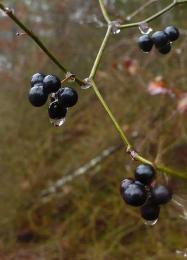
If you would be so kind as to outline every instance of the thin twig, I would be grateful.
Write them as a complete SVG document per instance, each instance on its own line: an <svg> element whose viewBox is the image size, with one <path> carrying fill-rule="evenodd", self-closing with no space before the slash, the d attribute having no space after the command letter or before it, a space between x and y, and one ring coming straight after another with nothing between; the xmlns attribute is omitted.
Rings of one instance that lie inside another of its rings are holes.
<svg viewBox="0 0 187 260"><path fill-rule="evenodd" d="M100 7L104 18L107 23L109 24L111 21L108 14L104 5L103 0L99 0Z"/></svg>
<svg viewBox="0 0 187 260"><path fill-rule="evenodd" d="M108 28L105 36L102 43L98 53L94 62L94 64L92 68L90 73L89 78L92 79L95 77L96 72L99 65L104 51L107 43L108 42L112 27L111 23L109 26L108 24Z"/></svg>
<svg viewBox="0 0 187 260"><path fill-rule="evenodd" d="M56 193L59 189L63 188L64 185L72 181L77 177L87 174L89 171L97 166L111 155L118 151L122 146L121 144L119 145L114 145L109 147L102 151L102 153L96 157L89 161L89 162L82 166L71 174L64 176L60 179L55 182L55 183L51 185L46 189L41 192L42 197L45 197L52 194Z"/></svg>
<svg viewBox="0 0 187 260"><path fill-rule="evenodd" d="M140 6L137 10L133 11L132 13L127 16L126 20L129 21L138 14L143 11L145 11L143 10L152 4L158 1L159 0L148 0L150 1L146 2Z"/></svg>
<svg viewBox="0 0 187 260"><path fill-rule="evenodd" d="M61 63L58 60L49 50L44 44L29 28L22 22L16 16L11 9L7 8L1 3L0 4L0 9L4 11L18 26L24 30L27 35L34 40L34 41L45 53L59 68L60 69L65 73L69 72L69 70ZM79 85L84 85L84 82L80 79L76 77L75 80Z"/></svg>
<svg viewBox="0 0 187 260"><path fill-rule="evenodd" d="M106 103L99 90L96 85L96 84L92 79L92 83L93 89L97 97L105 110L109 116L113 123L116 129L123 141L127 146L128 149L131 149L132 146L129 141L122 129L118 123L115 117L111 111L109 107Z"/></svg>
<svg viewBox="0 0 187 260"><path fill-rule="evenodd" d="M150 22L154 20L160 16L167 12L173 8L177 5L185 3L187 3L187 0L174 0L173 2L164 8L162 10L147 18L142 21L140 21L138 22L125 24L120 26L120 29L130 28L134 27L138 27L142 22L146 22L146 23Z"/></svg>

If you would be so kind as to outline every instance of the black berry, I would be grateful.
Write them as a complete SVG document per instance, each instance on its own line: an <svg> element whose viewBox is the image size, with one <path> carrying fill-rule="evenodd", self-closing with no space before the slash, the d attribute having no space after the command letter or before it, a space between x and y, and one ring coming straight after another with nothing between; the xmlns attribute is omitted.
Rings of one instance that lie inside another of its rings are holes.
<svg viewBox="0 0 187 260"><path fill-rule="evenodd" d="M160 207L157 205L149 203L147 203L141 207L141 214L142 218L148 221L153 221L158 219L160 211Z"/></svg>
<svg viewBox="0 0 187 260"><path fill-rule="evenodd" d="M45 75L41 73L37 73L33 75L31 79L31 87L32 87L36 84L42 84L43 82L43 78L44 80Z"/></svg>
<svg viewBox="0 0 187 260"><path fill-rule="evenodd" d="M125 179L121 182L120 189L121 194L125 193L124 192L128 187L128 186L134 182L133 179L129 178Z"/></svg>
<svg viewBox="0 0 187 260"><path fill-rule="evenodd" d="M44 90L47 94L54 93L58 91L59 90L61 86L61 82L60 80L57 76L53 75L47 75L43 80Z"/></svg>
<svg viewBox="0 0 187 260"><path fill-rule="evenodd" d="M135 184L139 185L143 187L145 186L143 183L137 180L135 180L134 183Z"/></svg>
<svg viewBox="0 0 187 260"><path fill-rule="evenodd" d="M69 87L65 87L65 88L59 90L57 94L57 97L60 103L65 107L70 107L74 106L77 102L78 100L78 96L77 92L73 89Z"/></svg>
<svg viewBox="0 0 187 260"><path fill-rule="evenodd" d="M137 180L146 185L150 184L154 178L155 176L155 172L154 168L150 165L149 165L142 164L138 166L135 171L135 176L136 180Z"/></svg>
<svg viewBox="0 0 187 260"><path fill-rule="evenodd" d="M53 119L60 119L65 118L67 111L67 109L62 106L58 101L55 101L53 102L49 105L48 112L50 118Z"/></svg>
<svg viewBox="0 0 187 260"><path fill-rule="evenodd" d="M170 189L163 185L158 185L154 187L151 190L151 197L154 202L154 203L159 205L161 204L165 204L171 200L172 198L172 191Z"/></svg>
<svg viewBox="0 0 187 260"><path fill-rule="evenodd" d="M167 26L169 27L166 27L164 31L167 35L170 41L172 42L178 39L180 35L179 31L176 27L172 26Z"/></svg>
<svg viewBox="0 0 187 260"><path fill-rule="evenodd" d="M162 47L158 49L161 54L168 54L171 50L171 45L169 41L167 44Z"/></svg>
<svg viewBox="0 0 187 260"><path fill-rule="evenodd" d="M138 40L138 44L140 48L141 49L145 52L150 52L153 46L153 41L150 36L146 35L143 35L139 37Z"/></svg>
<svg viewBox="0 0 187 260"><path fill-rule="evenodd" d="M33 106L39 107L45 104L47 100L48 96L45 93L43 87L43 85L35 84L37 85L35 85L30 89L28 97L30 102Z"/></svg>
<svg viewBox="0 0 187 260"><path fill-rule="evenodd" d="M160 48L164 46L169 42L169 38L168 38L167 34L164 34L166 33L162 31L158 31L152 34L152 38L153 42L157 48Z"/></svg>
<svg viewBox="0 0 187 260"><path fill-rule="evenodd" d="M147 193L144 187L139 186L141 185L134 184L130 184L124 192L123 194L123 198L126 203L132 206L137 206L135 207L142 206L144 204L147 198Z"/></svg>

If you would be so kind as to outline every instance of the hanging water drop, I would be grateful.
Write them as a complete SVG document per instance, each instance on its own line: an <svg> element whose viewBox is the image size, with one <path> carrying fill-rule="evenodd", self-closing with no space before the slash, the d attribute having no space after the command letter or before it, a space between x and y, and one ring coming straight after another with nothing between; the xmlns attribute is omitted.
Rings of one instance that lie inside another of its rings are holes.
<svg viewBox="0 0 187 260"><path fill-rule="evenodd" d="M76 76L76 75L70 72L67 72L66 75L67 80L68 78L68 82L75 82Z"/></svg>
<svg viewBox="0 0 187 260"><path fill-rule="evenodd" d="M176 250L176 255L186 258L187 256L187 249L186 248L183 250Z"/></svg>
<svg viewBox="0 0 187 260"><path fill-rule="evenodd" d="M150 226L154 226L158 221L158 219L151 221L146 221L148 220L144 221L144 223L145 225Z"/></svg>
<svg viewBox="0 0 187 260"><path fill-rule="evenodd" d="M119 34L121 31L120 26L120 22L118 21L112 21L111 23L112 29L111 30L114 35Z"/></svg>
<svg viewBox="0 0 187 260"><path fill-rule="evenodd" d="M65 122L65 118L61 118L63 119L50 119L51 124L52 124L56 127L61 127Z"/></svg>
<svg viewBox="0 0 187 260"><path fill-rule="evenodd" d="M81 89L85 90L90 88L91 86L92 88L92 84L90 78L87 78L83 80L84 84L85 85L81 85Z"/></svg>
<svg viewBox="0 0 187 260"><path fill-rule="evenodd" d="M149 26L146 22L143 22L139 24L139 29L142 35L143 34L146 35L144 34L149 34L154 30L150 27Z"/></svg>

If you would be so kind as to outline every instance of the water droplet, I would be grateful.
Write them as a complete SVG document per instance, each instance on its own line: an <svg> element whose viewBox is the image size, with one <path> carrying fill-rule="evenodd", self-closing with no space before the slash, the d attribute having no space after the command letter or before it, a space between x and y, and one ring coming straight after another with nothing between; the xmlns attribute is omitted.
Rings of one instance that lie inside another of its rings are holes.
<svg viewBox="0 0 187 260"><path fill-rule="evenodd" d="M128 21L132 20L131 19L131 16L127 16L126 19Z"/></svg>
<svg viewBox="0 0 187 260"><path fill-rule="evenodd" d="M111 23L112 29L112 33L115 35L120 33L121 31L120 26L120 22L118 21L112 21Z"/></svg>
<svg viewBox="0 0 187 260"><path fill-rule="evenodd" d="M68 78L68 82L75 82L76 75L70 72L67 72L66 74L66 78Z"/></svg>
<svg viewBox="0 0 187 260"><path fill-rule="evenodd" d="M65 118L61 118L63 119L50 119L50 121L55 127L59 127L63 125L65 122Z"/></svg>
<svg viewBox="0 0 187 260"><path fill-rule="evenodd" d="M185 259L187 256L187 249L183 249L185 250L176 250L176 254L180 256L183 256Z"/></svg>
<svg viewBox="0 0 187 260"><path fill-rule="evenodd" d="M144 224L150 226L154 226L158 221L158 219L151 221L146 221L148 220L144 221Z"/></svg>
<svg viewBox="0 0 187 260"><path fill-rule="evenodd" d="M12 8L7 7L6 6L5 11L7 15L10 14L14 14L15 12L16 11Z"/></svg>
<svg viewBox="0 0 187 260"><path fill-rule="evenodd" d="M50 96L50 102L54 102L56 99L56 93L52 93Z"/></svg>
<svg viewBox="0 0 187 260"><path fill-rule="evenodd" d="M149 34L154 30L150 27L149 26L147 23L143 22L139 24L139 29L142 35L143 34Z"/></svg>
<svg viewBox="0 0 187 260"><path fill-rule="evenodd" d="M5 11L1 10L0 11L0 17L4 17L8 16Z"/></svg>
<svg viewBox="0 0 187 260"><path fill-rule="evenodd" d="M87 78L82 81L85 83L85 84L80 87L85 90L90 88L91 86L92 88L92 84L90 78Z"/></svg>

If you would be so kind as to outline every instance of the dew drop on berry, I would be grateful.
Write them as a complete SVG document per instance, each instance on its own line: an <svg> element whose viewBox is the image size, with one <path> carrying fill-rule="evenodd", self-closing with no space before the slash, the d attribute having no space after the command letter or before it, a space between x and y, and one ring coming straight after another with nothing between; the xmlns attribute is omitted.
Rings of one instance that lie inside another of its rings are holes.
<svg viewBox="0 0 187 260"><path fill-rule="evenodd" d="M52 124L56 127L60 127L64 124L66 119L64 118L60 119L50 119L51 124Z"/></svg>
<svg viewBox="0 0 187 260"><path fill-rule="evenodd" d="M151 33L153 30L150 26L149 28L149 25L147 23L143 22L139 24L139 29L141 33L142 34L146 35Z"/></svg>
<svg viewBox="0 0 187 260"><path fill-rule="evenodd" d="M144 220L144 224L148 226L154 226L158 221L158 219L151 221Z"/></svg>

